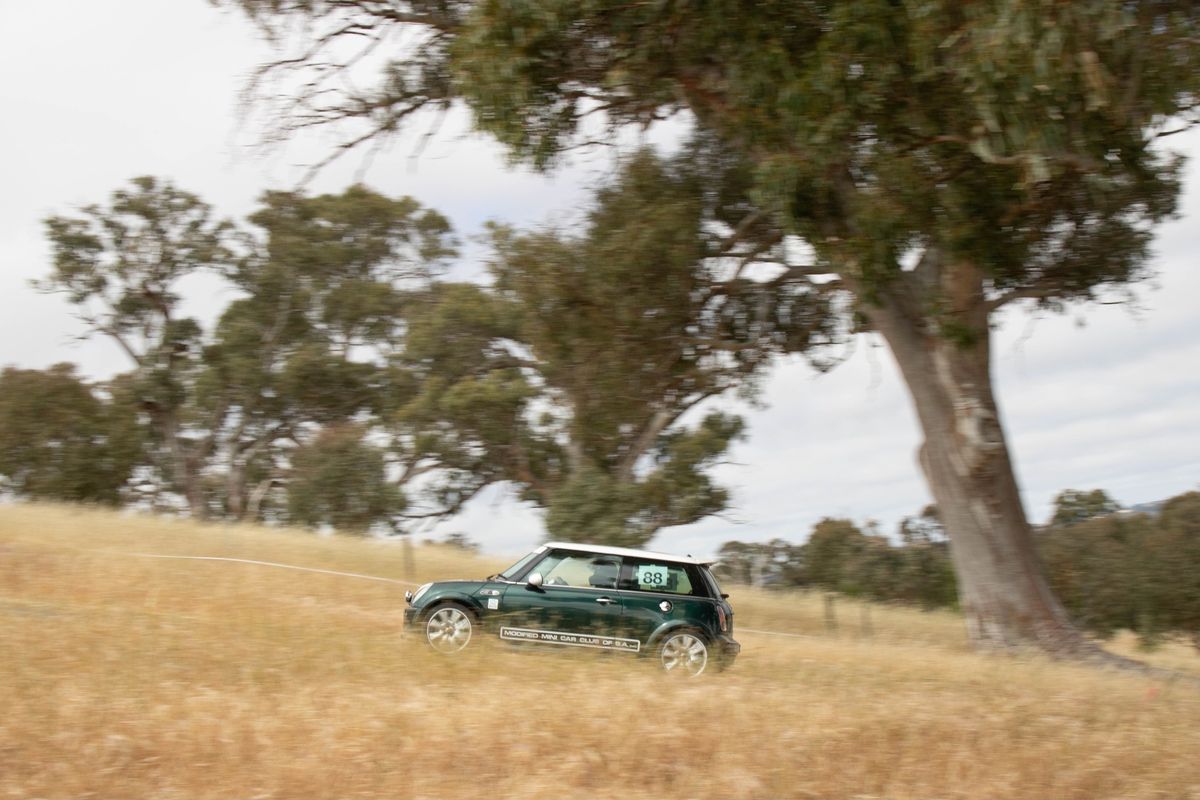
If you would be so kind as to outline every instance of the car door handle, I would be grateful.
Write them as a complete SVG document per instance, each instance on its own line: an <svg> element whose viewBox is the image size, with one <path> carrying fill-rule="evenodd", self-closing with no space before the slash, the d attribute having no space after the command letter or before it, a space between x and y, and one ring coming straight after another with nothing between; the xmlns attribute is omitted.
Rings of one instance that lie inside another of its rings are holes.
<svg viewBox="0 0 1200 800"><path fill-rule="evenodd" d="M616 602L617 601L613 599L606 596L595 599L597 601L595 602L606 605Z"/></svg>

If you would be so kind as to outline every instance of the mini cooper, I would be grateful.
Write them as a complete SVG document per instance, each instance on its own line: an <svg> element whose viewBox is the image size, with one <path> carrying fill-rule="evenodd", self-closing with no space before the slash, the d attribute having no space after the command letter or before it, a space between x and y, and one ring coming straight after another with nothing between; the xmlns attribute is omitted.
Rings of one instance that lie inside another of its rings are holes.
<svg viewBox="0 0 1200 800"><path fill-rule="evenodd" d="M484 636L523 646L586 648L653 657L667 672L695 676L710 668L723 669L731 664L741 649L733 637L733 611L705 560L623 548L553 542L541 546L504 571L483 580L430 582L406 594L405 628L419 633L436 652L455 654Z"/></svg>

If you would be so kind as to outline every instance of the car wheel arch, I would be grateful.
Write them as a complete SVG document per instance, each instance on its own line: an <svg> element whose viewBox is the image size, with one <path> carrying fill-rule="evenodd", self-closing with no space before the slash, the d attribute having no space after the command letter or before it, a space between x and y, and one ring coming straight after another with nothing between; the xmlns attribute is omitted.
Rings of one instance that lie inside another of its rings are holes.
<svg viewBox="0 0 1200 800"><path fill-rule="evenodd" d="M712 635L701 627L684 620L677 620L665 623L658 629L651 634L646 643L643 654L654 655L664 639L672 634L685 631L695 633L704 641L706 646L713 647L714 639Z"/></svg>
<svg viewBox="0 0 1200 800"><path fill-rule="evenodd" d="M443 596L432 601L427 605L421 609L419 619L425 620L439 608L449 605L455 605L461 607L470 614L475 622L479 622L481 617L480 608L473 603L466 597L454 596Z"/></svg>

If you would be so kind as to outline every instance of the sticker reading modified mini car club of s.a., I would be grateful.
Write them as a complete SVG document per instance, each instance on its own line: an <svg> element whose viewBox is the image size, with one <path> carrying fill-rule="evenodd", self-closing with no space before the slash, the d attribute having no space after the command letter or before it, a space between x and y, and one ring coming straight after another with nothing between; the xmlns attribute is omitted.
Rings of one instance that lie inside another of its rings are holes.
<svg viewBox="0 0 1200 800"><path fill-rule="evenodd" d="M631 652L639 652L641 644L639 640L623 638L510 627L500 627L500 638L511 641L538 642L570 646L617 650Z"/></svg>

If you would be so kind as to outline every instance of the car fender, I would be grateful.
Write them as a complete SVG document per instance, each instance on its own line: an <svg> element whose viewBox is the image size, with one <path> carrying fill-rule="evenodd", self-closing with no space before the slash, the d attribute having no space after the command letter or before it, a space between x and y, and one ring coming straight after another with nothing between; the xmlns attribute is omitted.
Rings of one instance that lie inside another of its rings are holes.
<svg viewBox="0 0 1200 800"><path fill-rule="evenodd" d="M687 620L668 620L658 627L647 640L644 652L653 653L664 638L676 631L685 629L695 631L701 634L707 643L711 645L713 638L711 633L703 626L697 625Z"/></svg>
<svg viewBox="0 0 1200 800"><path fill-rule="evenodd" d="M477 620L480 618L482 609L478 598L460 592L448 591L438 595L423 605L420 612L422 618L426 617L431 611L440 606L452 603L463 606L473 614Z"/></svg>

